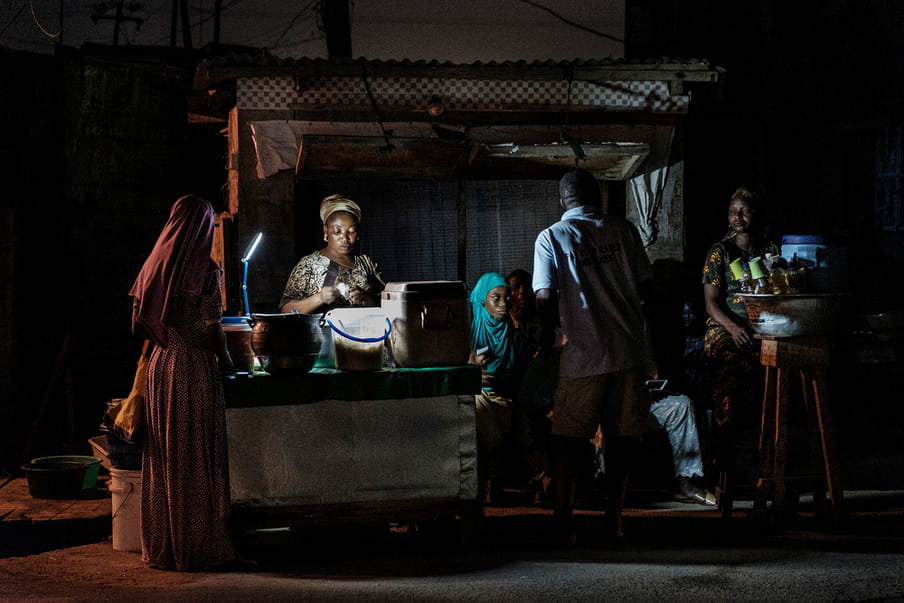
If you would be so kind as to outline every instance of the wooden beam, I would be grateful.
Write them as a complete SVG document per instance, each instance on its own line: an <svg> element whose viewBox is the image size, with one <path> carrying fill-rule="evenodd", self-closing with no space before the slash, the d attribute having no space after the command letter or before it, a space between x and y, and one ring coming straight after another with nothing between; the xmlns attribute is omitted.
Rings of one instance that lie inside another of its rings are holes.
<svg viewBox="0 0 904 603"><path fill-rule="evenodd" d="M466 141L449 141L394 137L390 138L390 147L382 136L323 136L305 135L300 145L295 169L297 179L317 179L347 177L358 177L400 179L453 179L465 166L471 151L471 144Z"/></svg>

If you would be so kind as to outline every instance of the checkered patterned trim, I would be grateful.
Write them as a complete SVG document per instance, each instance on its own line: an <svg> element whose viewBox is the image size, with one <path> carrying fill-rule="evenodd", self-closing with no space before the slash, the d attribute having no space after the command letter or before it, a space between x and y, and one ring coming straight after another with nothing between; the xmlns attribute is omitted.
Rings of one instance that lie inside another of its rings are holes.
<svg viewBox="0 0 904 603"><path fill-rule="evenodd" d="M437 78L376 78L367 80L378 106L420 110L424 108L428 99L434 95L442 97L446 110L457 111L499 110L518 106L565 106L568 102L568 83L564 81L445 79ZM263 78L237 78L237 105L238 109L285 110L304 105L349 105L370 106L363 78L341 77L307 78L296 81L293 77L267 77ZM656 112L682 112L688 110L689 96L670 96L667 82L660 81L612 81L603 83L576 81L571 85L571 107L605 107L617 110L631 110L644 109Z"/></svg>

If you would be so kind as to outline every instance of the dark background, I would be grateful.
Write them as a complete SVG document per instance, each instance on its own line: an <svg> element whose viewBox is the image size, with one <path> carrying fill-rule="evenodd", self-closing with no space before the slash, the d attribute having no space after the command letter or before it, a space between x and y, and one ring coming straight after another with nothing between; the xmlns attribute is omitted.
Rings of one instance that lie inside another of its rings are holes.
<svg viewBox="0 0 904 603"><path fill-rule="evenodd" d="M130 301L127 292L177 196L194 191L216 200L224 178L225 142L218 124L188 124L186 110L196 63L219 49L186 50L87 46L77 49L62 47L54 57L0 50L0 65L5 81L0 93L0 114L5 134L0 141L0 177L5 186L0 205L0 277L4 282L0 313L0 462L3 474L40 454L57 454L70 446L85 453L85 438L95 434L106 400L128 394L140 343L129 334ZM820 233L847 247L855 298L839 358L834 399L846 429L841 438L847 450L872 468L871 477L880 485L893 482L883 459L898 453L904 429L881 385L901 377L900 355L868 361L879 344L864 335L867 313L902 309L893 282L904 258L904 222L900 192L893 218L877 210L877 149L884 134L901 127L901 102L896 92L902 73L904 9L896 2L673 2L627 1L626 58L694 57L726 69L722 86L692 91L691 111L684 125L686 243L684 263L678 267L684 287L695 288L706 249L725 230L727 197L740 183L755 187L763 193L774 233Z"/></svg>

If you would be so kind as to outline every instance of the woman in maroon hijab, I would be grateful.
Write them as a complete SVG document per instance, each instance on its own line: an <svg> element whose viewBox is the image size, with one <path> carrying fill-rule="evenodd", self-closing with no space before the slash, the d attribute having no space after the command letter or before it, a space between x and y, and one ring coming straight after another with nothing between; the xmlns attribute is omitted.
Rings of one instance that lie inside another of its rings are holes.
<svg viewBox="0 0 904 603"><path fill-rule="evenodd" d="M190 194L175 201L170 216L130 291L133 301L133 333L152 340L155 345L148 364L148 389L145 408L146 440L142 465L141 516L142 560L154 567L177 570L211 569L232 562L237 558L227 527L230 509L226 447L225 414L222 374L233 370L221 324L220 270L211 258L215 213L209 201Z"/></svg>

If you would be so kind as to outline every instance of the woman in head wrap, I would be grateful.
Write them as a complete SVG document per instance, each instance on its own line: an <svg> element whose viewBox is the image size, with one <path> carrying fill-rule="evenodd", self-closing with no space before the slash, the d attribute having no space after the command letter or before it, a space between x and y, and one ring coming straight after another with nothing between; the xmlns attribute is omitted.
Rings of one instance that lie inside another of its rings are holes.
<svg viewBox="0 0 904 603"><path fill-rule="evenodd" d="M320 205L320 217L323 224L323 235L326 246L320 250L302 258L294 268L289 277L280 302L280 311L285 313L292 312L311 314L342 306L379 306L379 296L384 286L380 272L375 262L367 255L355 255L355 245L358 239L361 210L358 204L344 196L336 194L325 198Z"/></svg>
<svg viewBox="0 0 904 603"><path fill-rule="evenodd" d="M524 362L519 351L522 347L521 338L511 322L509 312L511 301L507 280L502 274L493 272L482 275L471 292L470 299L472 314L470 363L481 365L483 372L483 389L476 399L476 412L479 462L478 478L485 502L491 503L498 488L498 479L502 470L502 455L503 449L512 432L513 399L517 393Z"/></svg>
<svg viewBox="0 0 904 603"><path fill-rule="evenodd" d="M194 570L218 567L237 559L227 524L230 513L229 487L226 448L225 409L222 381L223 372L233 372L221 324L220 268L211 260L215 213L210 203L201 197L190 195L179 198L172 207L170 217L130 291L133 301L132 329L135 334L152 340L155 345L148 364L148 387L144 410L145 444L142 462L141 517L142 560L156 568L179 570Z"/></svg>

